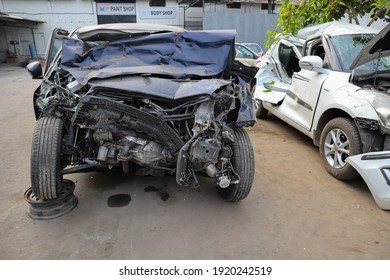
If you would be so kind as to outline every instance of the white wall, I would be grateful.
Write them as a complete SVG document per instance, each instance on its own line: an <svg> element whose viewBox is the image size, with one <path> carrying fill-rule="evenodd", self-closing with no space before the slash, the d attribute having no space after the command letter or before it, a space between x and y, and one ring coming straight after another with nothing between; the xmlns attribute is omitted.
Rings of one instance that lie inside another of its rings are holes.
<svg viewBox="0 0 390 280"><path fill-rule="evenodd" d="M38 28L34 30L34 36L37 48L38 55L44 55L47 43L54 28L59 27L70 31L77 27L97 24L96 2L92 0L0 0L0 11L16 16L32 20L43 21L44 23L38 24ZM176 0L167 0L166 7L149 7L149 0L136 0L136 10L137 22L142 23L153 23L183 26L184 22L184 9L178 5ZM18 54L26 54L26 44L33 43L31 29L27 28L3 27L0 29L8 35L0 35L1 41L5 37L9 51L13 51L13 46L9 45L9 40L15 40L19 41ZM202 8L190 8L186 10L186 21L198 21L201 27L203 10ZM3 48L0 44L0 52Z"/></svg>
<svg viewBox="0 0 390 280"><path fill-rule="evenodd" d="M207 12L217 12L246 13L255 13L268 14L268 9L261 9L261 3L245 3L243 0L241 3L241 9L229 8L225 5L227 4L222 4L206 3L205 6L204 11ZM275 7L274 13L278 13L278 9L280 6L280 4L276 4Z"/></svg>
<svg viewBox="0 0 390 280"><path fill-rule="evenodd" d="M144 2L137 1L136 6L137 22L142 23L151 23L171 25L179 26L181 23L179 13L180 15L179 7L176 1L171 1L167 0L166 3L166 7L149 7L149 1L142 1Z"/></svg>
<svg viewBox="0 0 390 280"><path fill-rule="evenodd" d="M34 36L37 48L37 52L40 56L44 55L46 46L52 31L56 27L60 27L67 30L71 30L77 27L81 26L97 24L96 9L96 3L92 0L36 0L32 1L24 0L0 0L0 7L1 11L12 15L33 20L42 21L45 23L38 24L38 28L34 30ZM7 35L6 41L8 44L10 40L19 40L18 51L22 54L26 54L26 44L28 47L28 42L32 43L32 34L31 29L27 28L5 27L5 31ZM8 45L8 49L13 52L13 46Z"/></svg>

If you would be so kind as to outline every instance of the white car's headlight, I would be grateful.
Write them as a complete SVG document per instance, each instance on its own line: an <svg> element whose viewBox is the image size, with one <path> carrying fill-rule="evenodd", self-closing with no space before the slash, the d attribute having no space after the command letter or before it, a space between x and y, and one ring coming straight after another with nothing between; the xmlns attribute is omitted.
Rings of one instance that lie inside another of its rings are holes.
<svg viewBox="0 0 390 280"><path fill-rule="evenodd" d="M390 96L388 96L384 94L372 93L374 94L368 94L366 97L367 101L370 103L377 113L381 121L382 125L388 128L390 128Z"/></svg>

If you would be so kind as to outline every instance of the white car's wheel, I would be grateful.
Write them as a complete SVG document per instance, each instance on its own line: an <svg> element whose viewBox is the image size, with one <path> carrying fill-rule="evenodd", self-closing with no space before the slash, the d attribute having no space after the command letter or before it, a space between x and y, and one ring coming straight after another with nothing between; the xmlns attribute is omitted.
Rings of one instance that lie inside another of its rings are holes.
<svg viewBox="0 0 390 280"><path fill-rule="evenodd" d="M340 180L349 180L357 178L359 176L353 167L346 162L346 157L362 153L362 145L359 132L353 120L340 117L342 118L336 118L328 122L321 133L320 144L320 152L323 163L326 169L331 175Z"/></svg>

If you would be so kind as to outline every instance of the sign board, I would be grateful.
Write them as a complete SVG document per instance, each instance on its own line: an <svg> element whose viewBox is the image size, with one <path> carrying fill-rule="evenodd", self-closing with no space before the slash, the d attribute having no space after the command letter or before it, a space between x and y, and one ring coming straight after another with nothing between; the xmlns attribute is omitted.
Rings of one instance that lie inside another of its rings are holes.
<svg viewBox="0 0 390 280"><path fill-rule="evenodd" d="M176 17L176 7L149 7L147 8L139 8L139 18L144 19L175 19Z"/></svg>
<svg viewBox="0 0 390 280"><path fill-rule="evenodd" d="M97 7L97 15L135 15L136 13L135 3L96 3Z"/></svg>

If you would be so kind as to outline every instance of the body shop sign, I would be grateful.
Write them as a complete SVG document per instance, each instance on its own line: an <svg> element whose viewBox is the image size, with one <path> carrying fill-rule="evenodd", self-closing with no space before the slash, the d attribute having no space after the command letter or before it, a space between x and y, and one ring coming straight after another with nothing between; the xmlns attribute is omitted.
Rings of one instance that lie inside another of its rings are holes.
<svg viewBox="0 0 390 280"><path fill-rule="evenodd" d="M134 15L136 14L135 5L134 3L96 3L97 7L97 14L100 15Z"/></svg>
<svg viewBox="0 0 390 280"><path fill-rule="evenodd" d="M176 7L151 7L149 8L141 8L139 12L140 12L139 17L143 19L175 19L176 17Z"/></svg>

